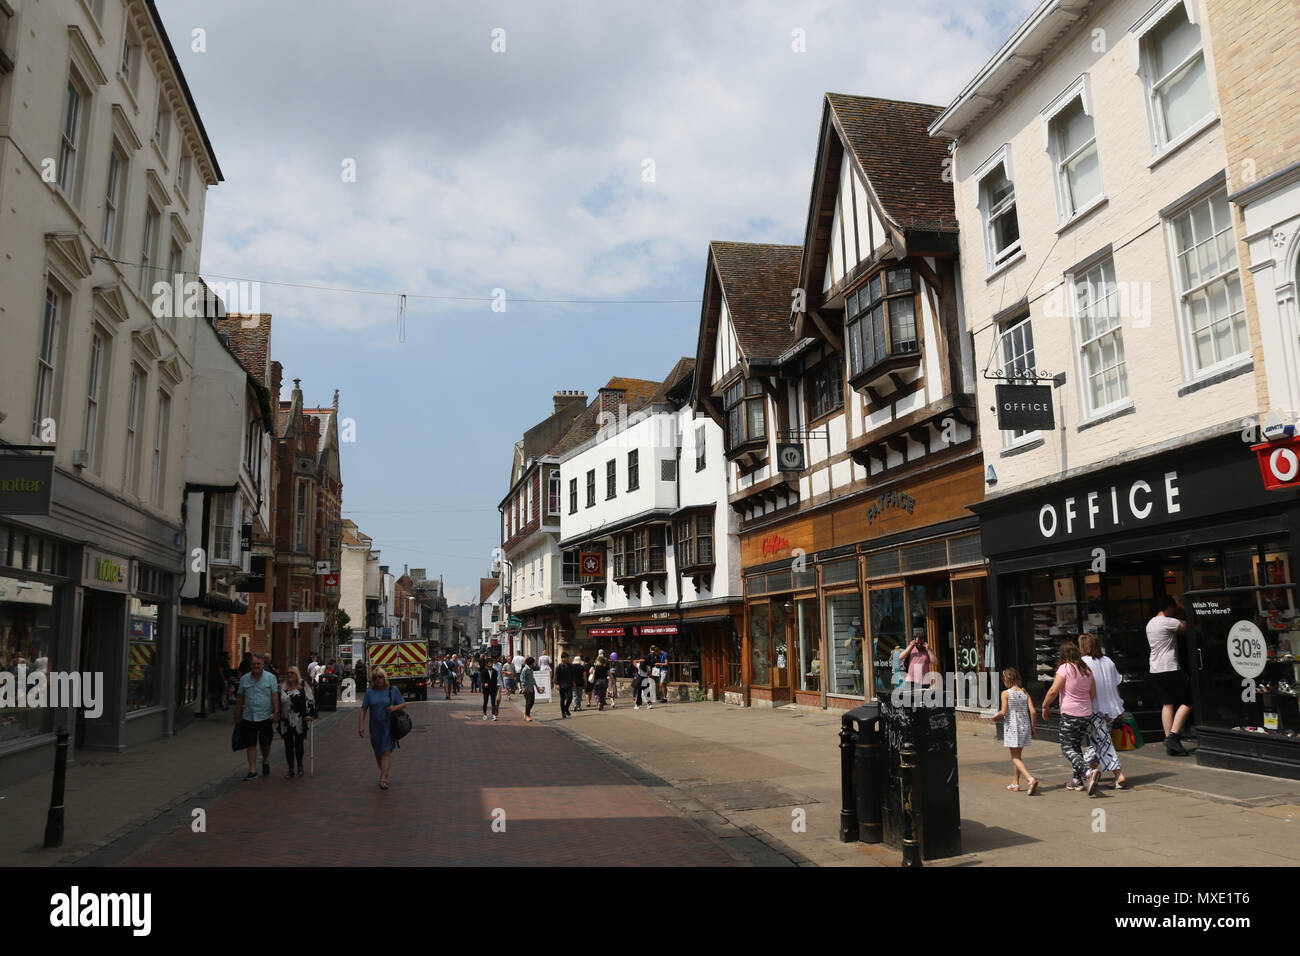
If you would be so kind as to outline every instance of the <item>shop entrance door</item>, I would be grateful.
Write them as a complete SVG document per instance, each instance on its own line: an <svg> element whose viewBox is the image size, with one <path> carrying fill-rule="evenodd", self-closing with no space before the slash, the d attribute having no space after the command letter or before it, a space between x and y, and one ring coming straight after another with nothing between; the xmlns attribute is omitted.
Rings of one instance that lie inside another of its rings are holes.
<svg viewBox="0 0 1300 956"><path fill-rule="evenodd" d="M771 626L772 658L771 681L773 704L788 702L793 699L791 675L794 670L792 663L797 643L793 600L789 598L776 598L771 601Z"/></svg>

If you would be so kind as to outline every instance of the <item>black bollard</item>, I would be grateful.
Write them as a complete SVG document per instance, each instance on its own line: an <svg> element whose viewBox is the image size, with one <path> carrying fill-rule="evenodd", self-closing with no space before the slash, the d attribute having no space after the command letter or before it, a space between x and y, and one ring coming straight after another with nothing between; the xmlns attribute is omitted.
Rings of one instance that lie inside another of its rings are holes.
<svg viewBox="0 0 1300 956"><path fill-rule="evenodd" d="M64 799L67 757L69 744L69 731L65 728L60 728L57 735L55 762L51 802L48 812L44 841L44 848L56 848L62 846L64 834Z"/></svg>
<svg viewBox="0 0 1300 956"><path fill-rule="evenodd" d="M904 868L919 867L923 865L920 851L916 778L917 770L917 753L913 742L908 740L903 742L899 752L900 761L899 765L905 789L903 805L904 827L904 834L902 842Z"/></svg>
<svg viewBox="0 0 1300 956"><path fill-rule="evenodd" d="M853 718L846 713L842 718L840 735L842 806L840 818L840 842L855 842L858 838L858 824L854 786L854 758L856 735L853 731Z"/></svg>

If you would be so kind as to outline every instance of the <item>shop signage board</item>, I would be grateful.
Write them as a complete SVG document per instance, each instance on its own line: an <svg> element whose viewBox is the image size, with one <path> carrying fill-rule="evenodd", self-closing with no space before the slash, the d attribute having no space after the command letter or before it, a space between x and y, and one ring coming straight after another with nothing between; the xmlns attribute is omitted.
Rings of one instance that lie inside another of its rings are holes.
<svg viewBox="0 0 1300 956"><path fill-rule="evenodd" d="M1242 620L1235 623L1229 631L1227 639L1227 650L1230 662L1234 670L1244 678L1256 678L1263 672L1267 659L1267 649L1263 634L1255 624L1248 620Z"/></svg>
<svg viewBox="0 0 1300 956"><path fill-rule="evenodd" d="M670 636L678 634L678 627L674 624L666 624L662 625L643 625L636 629L639 636Z"/></svg>
<svg viewBox="0 0 1300 956"><path fill-rule="evenodd" d="M620 637L625 635L625 628L620 626L616 627L608 626L598 626L594 627L589 627L587 632L590 637Z"/></svg>
<svg viewBox="0 0 1300 956"><path fill-rule="evenodd" d="M1070 544L1120 532L1141 532L1172 523L1217 517L1242 509L1273 506L1277 503L1258 478L1257 467L1239 443L1234 447L1225 444L1222 448L1200 446L1177 456L1158 456L1138 465L1110 469L1065 482L1060 482L1001 501L995 509L975 508L981 517L981 538L986 555L1016 552L1037 546Z"/></svg>
<svg viewBox="0 0 1300 956"><path fill-rule="evenodd" d="M54 455L27 456L1 455L0 460L0 515L48 515L50 510L51 494L54 469Z"/></svg>
<svg viewBox="0 0 1300 956"><path fill-rule="evenodd" d="M802 444L778 444L776 448L778 468L778 472L801 472L805 470L805 453Z"/></svg>
<svg viewBox="0 0 1300 956"><path fill-rule="evenodd" d="M270 618L271 623L292 623L295 627L305 623L324 623L324 611L271 611Z"/></svg>
<svg viewBox="0 0 1300 956"><path fill-rule="evenodd" d="M1257 457L1265 488L1271 490L1290 488L1300 486L1300 437L1293 437L1285 440L1267 442L1251 446Z"/></svg>
<svg viewBox="0 0 1300 956"><path fill-rule="evenodd" d="M1054 430L1055 426L1051 385L1004 384L995 386L999 430Z"/></svg>
<svg viewBox="0 0 1300 956"><path fill-rule="evenodd" d="M92 549L87 547L84 551L84 561L82 583L83 587L122 593L128 593L132 590L131 559Z"/></svg>

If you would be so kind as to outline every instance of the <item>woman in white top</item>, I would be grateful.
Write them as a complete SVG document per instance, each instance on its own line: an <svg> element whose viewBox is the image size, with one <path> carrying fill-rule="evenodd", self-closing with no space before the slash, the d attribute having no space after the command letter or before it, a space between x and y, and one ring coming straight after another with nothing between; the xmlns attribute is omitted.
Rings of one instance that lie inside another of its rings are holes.
<svg viewBox="0 0 1300 956"><path fill-rule="evenodd" d="M1115 773L1115 789L1127 789L1127 784L1118 755L1114 748L1110 732L1115 720L1125 711L1118 690L1120 676L1113 661L1103 654L1097 635L1088 634L1081 637L1079 642L1084 662L1092 672L1096 689L1096 693L1089 731L1090 747L1085 751L1084 760L1091 764L1099 764L1102 771Z"/></svg>

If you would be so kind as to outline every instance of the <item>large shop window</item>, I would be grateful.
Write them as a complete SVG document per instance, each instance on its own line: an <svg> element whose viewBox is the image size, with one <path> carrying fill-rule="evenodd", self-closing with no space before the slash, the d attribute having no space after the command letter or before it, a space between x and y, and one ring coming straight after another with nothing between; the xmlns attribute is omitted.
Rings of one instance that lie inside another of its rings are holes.
<svg viewBox="0 0 1300 956"><path fill-rule="evenodd" d="M31 676L57 669L54 625L56 588L52 585L0 574L0 672L5 673L4 681L14 681L14 689L22 688L25 697ZM0 742L51 730L53 710L43 707L16 706L0 709ZM4 563L4 542L0 540L0 563ZM8 537L8 532L0 531L0 536Z"/></svg>
<svg viewBox="0 0 1300 956"><path fill-rule="evenodd" d="M184 708L193 704L198 700L201 688L202 659L201 654L204 645L203 634L204 630L203 626L189 625L181 625L179 630L178 657L177 708Z"/></svg>
<svg viewBox="0 0 1300 956"><path fill-rule="evenodd" d="M127 672L127 711L131 712L157 705L160 701L160 686L162 682L161 665L158 654L160 606L132 598L129 625Z"/></svg>
<svg viewBox="0 0 1300 956"><path fill-rule="evenodd" d="M904 679L900 659L901 650L908 644L904 587L873 588L870 593L870 609L876 696L882 699L887 698Z"/></svg>
<svg viewBox="0 0 1300 956"><path fill-rule="evenodd" d="M860 593L855 591L827 595L825 600L826 616L826 632L829 646L828 653L831 665L830 683L827 693L839 696L864 696L864 677L862 604Z"/></svg>
<svg viewBox="0 0 1300 956"><path fill-rule="evenodd" d="M1297 693L1300 683L1300 621L1297 616L1294 570L1284 541L1243 543L1192 554L1190 587L1184 606L1196 646L1196 659L1190 663L1198 669L1203 714L1197 715L1199 723L1219 728L1250 729L1271 736L1287 736L1294 741L1300 733ZM1254 700L1248 692L1253 681Z"/></svg>

